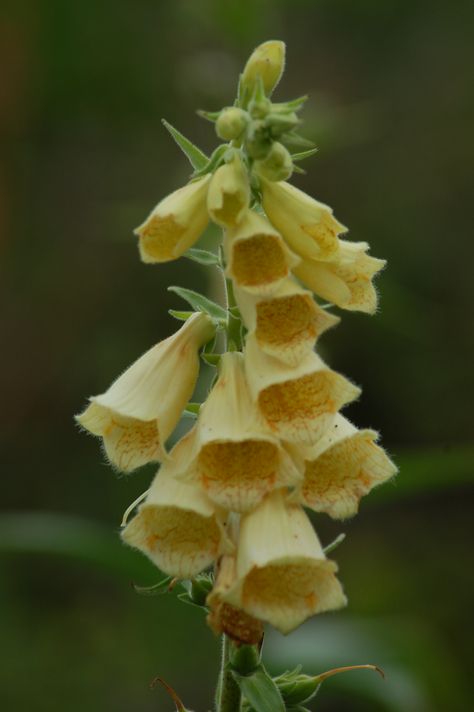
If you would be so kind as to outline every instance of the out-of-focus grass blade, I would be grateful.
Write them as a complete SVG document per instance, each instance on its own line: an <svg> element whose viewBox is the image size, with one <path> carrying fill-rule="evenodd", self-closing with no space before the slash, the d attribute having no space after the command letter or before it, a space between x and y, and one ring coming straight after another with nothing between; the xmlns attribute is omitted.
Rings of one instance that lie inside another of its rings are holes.
<svg viewBox="0 0 474 712"><path fill-rule="evenodd" d="M0 515L0 554L33 554L56 555L85 562L130 579L141 581L148 578L152 569L146 559L122 544L117 531L100 524L79 517L48 512L18 512ZM156 579L156 568L152 571Z"/></svg>

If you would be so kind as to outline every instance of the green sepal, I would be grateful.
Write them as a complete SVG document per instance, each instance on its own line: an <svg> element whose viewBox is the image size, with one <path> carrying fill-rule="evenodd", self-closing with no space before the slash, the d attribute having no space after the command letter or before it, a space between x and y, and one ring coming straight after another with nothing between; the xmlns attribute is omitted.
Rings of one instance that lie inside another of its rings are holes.
<svg viewBox="0 0 474 712"><path fill-rule="evenodd" d="M221 144L216 148L203 166L201 166L193 172L192 177L193 179L197 179L207 174L214 172L217 168L224 160L224 155L229 148L228 144Z"/></svg>
<svg viewBox="0 0 474 712"><path fill-rule="evenodd" d="M280 113L286 113L294 111L297 111L302 108L305 103L308 99L308 95L304 95L293 100L286 102L272 103L272 111Z"/></svg>
<svg viewBox="0 0 474 712"><path fill-rule="evenodd" d="M227 311L219 305L206 297L192 290L191 290L177 286L168 286L168 291L173 292L186 301L197 311L202 311L208 314L219 322L227 323Z"/></svg>
<svg viewBox="0 0 474 712"><path fill-rule="evenodd" d="M193 261L205 266L218 265L220 262L219 256L212 252L206 250L194 248L190 248L185 252L183 256Z"/></svg>
<svg viewBox="0 0 474 712"><path fill-rule="evenodd" d="M344 541L346 537L345 533L340 533L332 542L325 547L323 548L324 554L327 554L331 552L336 548Z"/></svg>
<svg viewBox="0 0 474 712"><path fill-rule="evenodd" d="M210 112L203 110L197 110L197 115L209 121L214 122L219 118L221 111Z"/></svg>
<svg viewBox="0 0 474 712"><path fill-rule="evenodd" d="M274 681L266 671L261 663L256 670L249 675L243 676L235 672L232 673L243 695L256 712L285 712L285 704L278 688Z"/></svg>
<svg viewBox="0 0 474 712"><path fill-rule="evenodd" d="M192 311L181 311L172 309L168 309L168 313L175 318L180 321L186 321L196 312Z"/></svg>
<svg viewBox="0 0 474 712"><path fill-rule="evenodd" d="M292 171L295 173L306 175L307 172L299 166L297 164L293 164Z"/></svg>
<svg viewBox="0 0 474 712"><path fill-rule="evenodd" d="M173 581L173 577L169 576L157 583L151 586L140 586L136 584L133 584L133 587L136 592L141 595L150 596L161 595L169 592L171 582Z"/></svg>
<svg viewBox="0 0 474 712"><path fill-rule="evenodd" d="M320 150L316 147L313 148L306 151L299 152L291 155L291 157L293 161L300 161L310 157L316 154L316 153Z"/></svg>
<svg viewBox="0 0 474 712"><path fill-rule="evenodd" d="M280 137L280 141L285 145L310 149L315 147L315 143L298 134L291 131L284 134Z"/></svg>
<svg viewBox="0 0 474 712"><path fill-rule="evenodd" d="M221 354L215 353L208 353L202 352L201 355L202 360L209 365L216 367L219 365Z"/></svg>
<svg viewBox="0 0 474 712"><path fill-rule="evenodd" d="M298 126L301 122L295 113L293 112L287 114L274 114L272 113L267 116L265 120L265 125L273 138L277 138L290 132Z"/></svg>
<svg viewBox="0 0 474 712"><path fill-rule="evenodd" d="M242 645L238 646L232 646L231 649L229 661L229 667L238 674L243 675L248 675L254 672L260 665L260 654L255 645Z"/></svg>
<svg viewBox="0 0 474 712"><path fill-rule="evenodd" d="M286 705L298 705L307 702L315 696L319 688L320 684L316 679L316 678L305 675L299 675L291 681L279 684L277 679L276 682Z"/></svg>
<svg viewBox="0 0 474 712"><path fill-rule="evenodd" d="M202 151L168 122L164 119L161 120L163 124L177 144L186 156L195 170L200 170L208 163L209 159Z"/></svg>

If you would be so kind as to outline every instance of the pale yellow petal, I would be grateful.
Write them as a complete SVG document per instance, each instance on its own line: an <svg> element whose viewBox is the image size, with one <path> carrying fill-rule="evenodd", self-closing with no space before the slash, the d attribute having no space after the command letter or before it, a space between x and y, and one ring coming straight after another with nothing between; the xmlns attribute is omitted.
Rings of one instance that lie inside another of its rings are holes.
<svg viewBox="0 0 474 712"><path fill-rule="evenodd" d="M174 429L194 389L199 370L198 350L202 344L209 340L214 332L212 321L206 314L196 313L175 334L161 342L145 353L116 380L105 393L92 397L90 405L77 419L81 425L95 435L102 437L107 454L112 463L122 470L129 471L148 462L161 459L164 451L164 443Z"/></svg>
<svg viewBox="0 0 474 712"><path fill-rule="evenodd" d="M139 249L142 260L147 263L166 262L176 259L186 252L198 239L205 229L209 220L206 202L206 197L209 185L210 175L206 176L175 191L162 200L153 210L143 224L138 227L135 231L139 238Z"/></svg>
<svg viewBox="0 0 474 712"><path fill-rule="evenodd" d="M226 275L231 277L237 286L255 294L272 294L288 276L292 268L297 264L298 260L287 247L281 237L270 224L267 220L253 211L248 211L237 228L225 231L224 248L227 265Z"/></svg>
<svg viewBox="0 0 474 712"><path fill-rule="evenodd" d="M262 186L263 206L266 214L271 222L279 231L293 251L303 257L321 260L331 260L335 258L339 250L338 235L348 230L334 218L330 207L312 198L294 186L284 181L276 182L261 179Z"/></svg>
<svg viewBox="0 0 474 712"><path fill-rule="evenodd" d="M250 188L248 178L240 157L236 152L232 161L219 167L212 177L207 197L207 204L210 217L216 223L224 227L234 227L239 224L248 208L250 197Z"/></svg>
<svg viewBox="0 0 474 712"><path fill-rule="evenodd" d="M245 354L246 375L250 390L270 428L277 436L287 441L310 445L316 443L333 421L337 411L359 395L361 390L341 375L333 371L314 353L306 355L297 366L290 368L278 360L264 353L259 347L254 334L249 334L246 341Z"/></svg>
<svg viewBox="0 0 474 712"><path fill-rule="evenodd" d="M285 62L285 45L282 41L274 40L270 40L259 45L252 53L245 66L241 79L242 85L251 95L258 76L261 77L266 95L270 95L279 81L284 70Z"/></svg>
<svg viewBox="0 0 474 712"><path fill-rule="evenodd" d="M318 306L309 292L298 286L294 280L288 278L271 297L257 297L237 288L233 289L245 326L254 333L259 346L265 353L279 359L288 365L295 366L312 350L318 337L325 331L339 322L338 318Z"/></svg>

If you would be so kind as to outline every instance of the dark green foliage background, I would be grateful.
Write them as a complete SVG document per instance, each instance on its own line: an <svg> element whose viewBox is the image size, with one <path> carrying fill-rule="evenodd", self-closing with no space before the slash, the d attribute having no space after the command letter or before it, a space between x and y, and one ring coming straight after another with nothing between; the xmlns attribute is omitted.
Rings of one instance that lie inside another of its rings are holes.
<svg viewBox="0 0 474 712"><path fill-rule="evenodd" d="M81 0L7 0L0 11L0 229L2 328L2 514L0 518L1 709L21 712L144 711L173 709L162 690L149 691L148 681L158 672L177 689L190 708L208 710L220 647L197 611L171 597L138 598L129 582L154 583L159 575L141 556L121 547L117 534L122 511L148 484L154 468L119 478L103 463L96 441L78 433L72 420L90 394L99 392L140 353L177 327L166 310L184 306L165 286L173 283L212 293L215 288L204 269L186 260L154 267L141 265L131 231L159 199L185 181L190 169L159 123L163 116L209 151L215 142L211 125L192 115L195 108L216 109L231 102L239 69L256 43L275 36L288 42L288 71L276 95L282 99L309 92L305 132L321 149L295 183L332 206L355 240L369 240L373 255L388 258L389 267L380 279L381 311L375 318L345 313L341 326L321 339L323 357L364 387L362 400L346 412L358 425L381 429L384 443L402 469L398 480L366 500L357 519L337 525L321 515L313 520L325 544L343 530L349 537L335 553L350 603L348 610L318 618L289 637L269 634L265 657L274 672L302 661L308 673L333 665L372 662L387 668L387 684L363 672L327 682L313 704L320 712L351 711L457 712L471 707L470 628L473 590L471 551L473 487L472 402L472 189L474 94L472 35L474 4L460 1L446 3L421 0L267 0Z"/></svg>

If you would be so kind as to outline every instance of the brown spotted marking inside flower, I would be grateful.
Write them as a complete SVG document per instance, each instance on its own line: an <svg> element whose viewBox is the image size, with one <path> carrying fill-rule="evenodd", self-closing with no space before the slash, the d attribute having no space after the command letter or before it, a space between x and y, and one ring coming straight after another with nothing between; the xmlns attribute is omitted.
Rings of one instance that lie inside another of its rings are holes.
<svg viewBox="0 0 474 712"><path fill-rule="evenodd" d="M238 241L233 246L232 270L237 283L243 286L252 287L270 284L284 278L288 273L288 268L286 256L280 240L276 236L262 234Z"/></svg>
<svg viewBox="0 0 474 712"><path fill-rule="evenodd" d="M185 233L185 228L177 223L173 215L154 215L139 229L140 249L144 259L154 259L160 261L172 260L175 256L176 248Z"/></svg>
<svg viewBox="0 0 474 712"><path fill-rule="evenodd" d="M160 441L157 420L143 421L114 414L110 418L107 428L102 432L105 450L111 462L123 471L129 472L149 462L160 460Z"/></svg>
<svg viewBox="0 0 474 712"><path fill-rule="evenodd" d="M222 192L222 207L213 209L212 213L216 221L230 227L235 227L238 222L238 218L241 212L245 207L247 203L246 196L238 192L232 193Z"/></svg>
<svg viewBox="0 0 474 712"><path fill-rule="evenodd" d="M344 518L356 514L360 498L365 495L375 486L390 478L395 472L395 467L382 449L374 443L375 433L361 432L333 446L316 459L305 463L305 477L302 487L302 493L304 504L319 512L326 512L334 518Z"/></svg>
<svg viewBox="0 0 474 712"><path fill-rule="evenodd" d="M291 349L296 345L304 341L314 342L318 333L318 309L309 295L297 294L294 295L261 301L257 305L257 317L256 336L260 344L267 344L274 347Z"/></svg>
<svg viewBox="0 0 474 712"><path fill-rule="evenodd" d="M198 465L202 484L208 496L219 505L227 509L239 512L244 512L256 506L265 495L273 489L277 476L279 464L279 452L276 444L263 440L246 440L238 442L216 442L206 444L202 449L199 456Z"/></svg>
<svg viewBox="0 0 474 712"><path fill-rule="evenodd" d="M338 236L344 229L342 225L337 221L329 211L323 211L319 221L300 225L301 230L313 239L317 244L321 251L321 255L326 259L336 254L339 251Z"/></svg>

